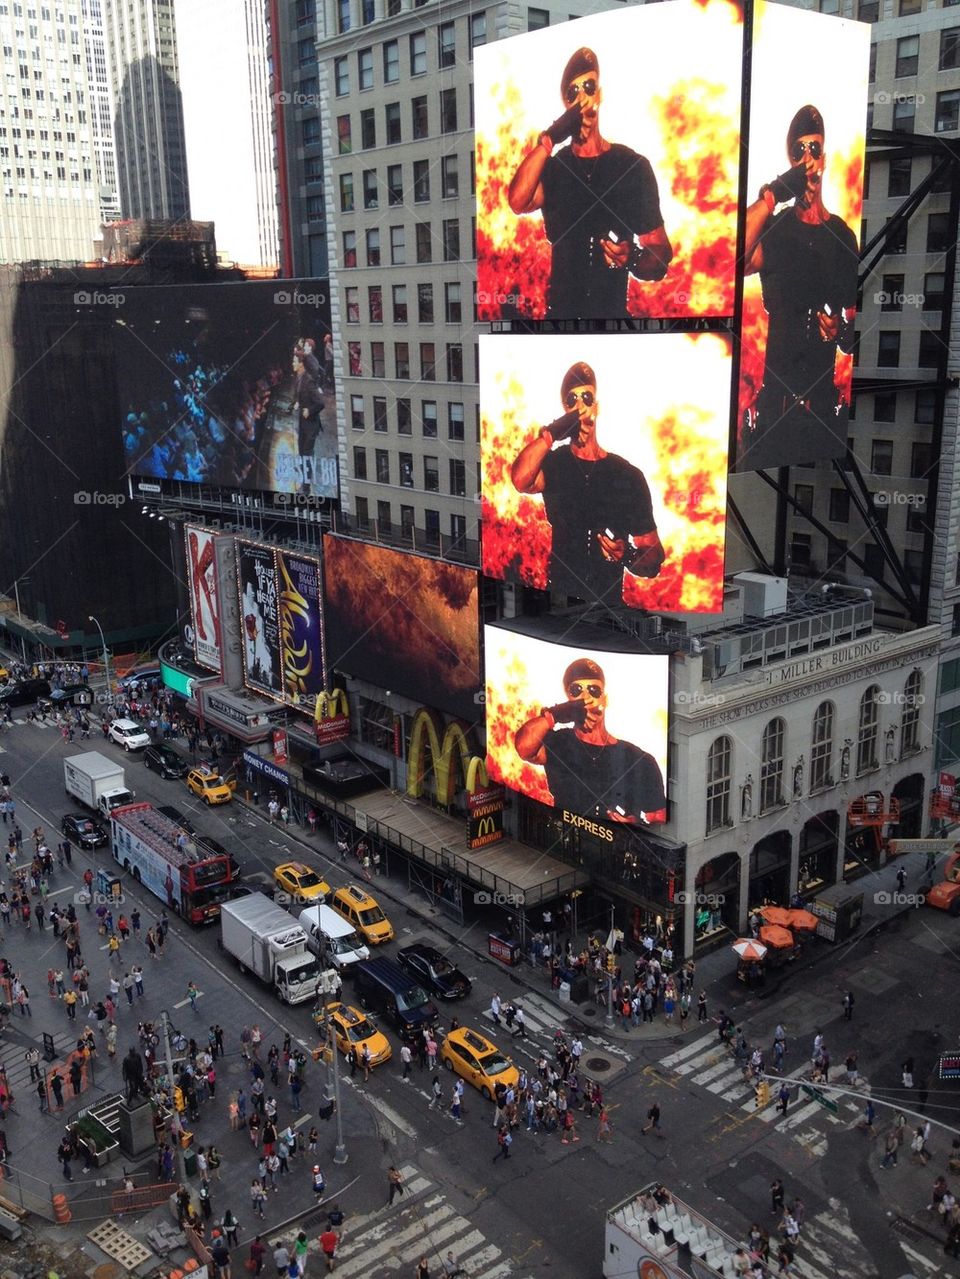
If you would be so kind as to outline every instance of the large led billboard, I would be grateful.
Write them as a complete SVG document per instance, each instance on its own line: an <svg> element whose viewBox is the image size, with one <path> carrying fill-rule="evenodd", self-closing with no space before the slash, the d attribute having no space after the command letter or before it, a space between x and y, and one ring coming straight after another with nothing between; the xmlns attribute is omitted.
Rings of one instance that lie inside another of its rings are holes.
<svg viewBox="0 0 960 1279"><path fill-rule="evenodd" d="M188 524L185 528L186 561L191 613L191 627L193 634L194 654L198 663L219 672L221 668L221 613L217 585L217 570L215 550L215 533Z"/></svg>
<svg viewBox="0 0 960 1279"><path fill-rule="evenodd" d="M114 330L126 471L132 475L321 498L336 498L338 493L335 409L329 371L322 369L324 336L330 330L326 282L249 282L211 285L130 287L120 295Z"/></svg>
<svg viewBox="0 0 960 1279"><path fill-rule="evenodd" d="M734 307L743 37L741 6L728 0L670 0L666 3L602 13L486 45L475 52L478 313L481 320L732 315Z"/></svg>
<svg viewBox="0 0 960 1279"><path fill-rule="evenodd" d="M331 668L368 680L431 707L451 713L470 723L482 718L479 642L478 577L476 571L427 558L329 534L324 537L324 591L328 663Z"/></svg>
<svg viewBox="0 0 960 1279"><path fill-rule="evenodd" d="M244 675L246 686L279 699L282 689L277 579L274 550L269 547L237 541L237 565L244 654Z"/></svg>
<svg viewBox="0 0 960 1279"><path fill-rule="evenodd" d="M534 800L603 824L658 824L666 819L665 785L667 750L668 660L666 656L597 650L489 625L484 628L488 770L490 777Z"/></svg>
<svg viewBox="0 0 960 1279"><path fill-rule="evenodd" d="M318 697L324 692L324 645L320 567L319 560L278 548L276 554L280 649L284 700L294 706L301 705L312 714Z"/></svg>
<svg viewBox="0 0 960 1279"><path fill-rule="evenodd" d="M543 589L548 586L585 600L652 610L714 612L722 608L727 460L732 360L730 338L718 334L582 335L480 336L482 567L485 574Z"/></svg>
<svg viewBox="0 0 960 1279"><path fill-rule="evenodd" d="M853 361L859 236L862 202L870 30L868 25L761 1L755 4L750 107L742 326L735 470L753 470L841 457L846 448ZM814 57L797 57L799 49L817 50Z"/></svg>

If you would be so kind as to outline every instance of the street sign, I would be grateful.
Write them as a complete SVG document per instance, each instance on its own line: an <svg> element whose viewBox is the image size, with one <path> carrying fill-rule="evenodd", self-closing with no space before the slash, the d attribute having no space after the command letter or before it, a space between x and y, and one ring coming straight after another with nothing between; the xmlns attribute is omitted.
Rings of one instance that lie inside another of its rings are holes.
<svg viewBox="0 0 960 1279"><path fill-rule="evenodd" d="M956 1079L960 1078L960 1053L949 1053L941 1054L939 1061L939 1075L940 1079Z"/></svg>
<svg viewBox="0 0 960 1279"><path fill-rule="evenodd" d="M955 838L947 838L945 839L896 839L888 841L888 851L894 857L911 853L938 853L954 851L960 847L960 842Z"/></svg>
<svg viewBox="0 0 960 1279"><path fill-rule="evenodd" d="M838 1103L825 1095L821 1090L810 1085L801 1084L801 1090L809 1097L823 1106L829 1111L834 1114L838 1114Z"/></svg>

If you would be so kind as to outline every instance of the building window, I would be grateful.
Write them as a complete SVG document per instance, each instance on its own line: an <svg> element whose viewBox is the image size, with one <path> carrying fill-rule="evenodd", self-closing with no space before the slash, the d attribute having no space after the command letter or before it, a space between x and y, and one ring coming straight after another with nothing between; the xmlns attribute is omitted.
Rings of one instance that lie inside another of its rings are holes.
<svg viewBox="0 0 960 1279"><path fill-rule="evenodd" d="M928 214L926 252L931 253L943 253L949 250L951 238L948 212Z"/></svg>
<svg viewBox="0 0 960 1279"><path fill-rule="evenodd" d="M368 286L368 300L369 322L372 324L383 324L383 299L382 286L378 285Z"/></svg>
<svg viewBox="0 0 960 1279"><path fill-rule="evenodd" d="M935 132L956 131L960 126L960 90L950 90L937 94L936 101Z"/></svg>
<svg viewBox="0 0 960 1279"><path fill-rule="evenodd" d="M877 367L898 367L900 356L900 331L884 331L879 332Z"/></svg>
<svg viewBox="0 0 960 1279"><path fill-rule="evenodd" d="M428 263L432 262L432 236L430 223L417 223L416 228L416 259L418 264Z"/></svg>
<svg viewBox="0 0 960 1279"><path fill-rule="evenodd" d="M385 377L385 347L383 342L378 341L370 343L371 357L371 376L381 379Z"/></svg>
<svg viewBox="0 0 960 1279"><path fill-rule="evenodd" d="M367 480L366 448L359 446L354 446L353 451L353 468L354 478L360 480Z"/></svg>
<svg viewBox="0 0 960 1279"><path fill-rule="evenodd" d="M899 0L899 16L907 16L920 13L922 5L922 0Z"/></svg>
<svg viewBox="0 0 960 1279"><path fill-rule="evenodd" d="M445 219L442 224L444 261L460 261L460 244L459 219Z"/></svg>
<svg viewBox="0 0 960 1279"><path fill-rule="evenodd" d="M391 530L392 521L391 514L391 505L389 501L382 500L378 500L377 505L377 523L379 532L389 534Z"/></svg>
<svg viewBox="0 0 960 1279"><path fill-rule="evenodd" d="M321 140L321 129L319 116L307 116L302 120L301 129L302 142L305 147L318 144Z"/></svg>
<svg viewBox="0 0 960 1279"><path fill-rule="evenodd" d="M381 261L380 246L380 233L379 228L368 228L365 233L366 249L366 265L369 267L379 266Z"/></svg>
<svg viewBox="0 0 960 1279"><path fill-rule="evenodd" d="M347 287L344 292L345 296L345 300L346 320L347 324L360 324L359 289L356 287Z"/></svg>
<svg viewBox="0 0 960 1279"><path fill-rule="evenodd" d="M456 155L442 157L441 164L442 192L443 198L456 198L459 193L458 168L458 159Z"/></svg>
<svg viewBox="0 0 960 1279"><path fill-rule="evenodd" d="M369 25L375 20L375 7L374 0L361 0L361 17L362 25Z"/></svg>
<svg viewBox="0 0 960 1279"><path fill-rule="evenodd" d="M411 401L407 398L402 397L397 399L396 403L397 417L397 425L398 433L402 435L412 435L412 420Z"/></svg>
<svg viewBox="0 0 960 1279"><path fill-rule="evenodd" d="M960 28L949 28L940 31L939 71L960 68Z"/></svg>
<svg viewBox="0 0 960 1279"><path fill-rule="evenodd" d="M361 343L358 341L352 341L348 343L348 363L349 373L351 377L359 377L363 375L361 352Z"/></svg>
<svg viewBox="0 0 960 1279"><path fill-rule="evenodd" d="M918 366L924 368L937 368L941 354L946 350L938 333L924 328L920 333L918 359Z"/></svg>
<svg viewBox="0 0 960 1279"><path fill-rule="evenodd" d="M338 154L350 154L352 151L351 118L349 114L345 114L337 117L338 149Z"/></svg>
<svg viewBox="0 0 960 1279"><path fill-rule="evenodd" d="M528 31L535 31L549 26L550 20L550 15L548 10L528 7L527 11L528 23Z"/></svg>
<svg viewBox="0 0 960 1279"><path fill-rule="evenodd" d="M887 195L891 197L907 196L910 192L912 173L912 161L910 157L893 160L889 163Z"/></svg>
<svg viewBox="0 0 960 1279"><path fill-rule="evenodd" d="M900 753L901 757L919 750L919 732L920 708L924 701L923 692L923 676L919 670L914 670L908 677L904 687L903 710L901 721L901 730Z"/></svg>
<svg viewBox="0 0 960 1279"><path fill-rule="evenodd" d="M387 402L385 397L373 396L374 431L380 433L387 433L388 429L387 410ZM379 460L378 462L378 480L379 478Z"/></svg>
<svg viewBox="0 0 960 1279"><path fill-rule="evenodd" d="M308 223L316 223L325 221L323 199L322 195L311 195L307 197L305 210Z"/></svg>
<svg viewBox="0 0 960 1279"><path fill-rule="evenodd" d="M833 785L832 766L834 704L828 701L820 704L814 713L811 748L810 791L817 791Z"/></svg>
<svg viewBox="0 0 960 1279"><path fill-rule="evenodd" d="M882 289L873 299L879 302L882 311L902 311L904 282L905 278L901 273L896 275L883 275L882 280Z"/></svg>
<svg viewBox="0 0 960 1279"><path fill-rule="evenodd" d="M434 320L433 287L431 283L420 283L418 287L418 319L421 324L432 324Z"/></svg>
<svg viewBox="0 0 960 1279"><path fill-rule="evenodd" d="M352 428L355 430L361 430L365 429L364 403L363 396L355 394L351 396L351 416Z"/></svg>
<svg viewBox="0 0 960 1279"><path fill-rule="evenodd" d="M376 472L377 482L381 484L390 484L389 452L385 449L376 449L375 454Z"/></svg>
<svg viewBox="0 0 960 1279"><path fill-rule="evenodd" d="M354 211L354 186L352 173L341 173L339 176L339 186L340 208L342 212L350 212Z"/></svg>
<svg viewBox="0 0 960 1279"><path fill-rule="evenodd" d="M783 773L785 725L783 719L775 718L768 723L763 732L761 749L760 798L760 812L784 805L784 798L782 784Z"/></svg>
<svg viewBox="0 0 960 1279"><path fill-rule="evenodd" d="M439 511L427 507L424 512L426 542L431 545L439 545L440 541L440 515Z"/></svg>
<svg viewBox="0 0 960 1279"><path fill-rule="evenodd" d="M442 133L449 133L457 131L457 99L455 86L441 90L440 97L440 116Z"/></svg>
<svg viewBox="0 0 960 1279"><path fill-rule="evenodd" d="M877 746L879 727L878 697L881 691L879 685L873 685L865 691L860 701L858 728L857 753L857 771L858 775L877 767Z"/></svg>
<svg viewBox="0 0 960 1279"><path fill-rule="evenodd" d="M436 366L435 344L431 342L422 342L420 346L421 381L434 381L436 377L435 364Z"/></svg>
<svg viewBox="0 0 960 1279"><path fill-rule="evenodd" d="M399 459L400 485L404 487L413 487L414 483L413 460L413 455L408 452L400 452Z"/></svg>
<svg viewBox="0 0 960 1279"><path fill-rule="evenodd" d="M410 70L411 77L425 74L427 70L426 37L426 32L420 31L410 35L409 40Z"/></svg>
<svg viewBox="0 0 960 1279"><path fill-rule="evenodd" d="M363 194L364 208L368 210L374 210L378 208L378 192L377 175L376 170L370 169L364 171L362 176L363 180Z"/></svg>
<svg viewBox="0 0 960 1279"><path fill-rule="evenodd" d="M934 425L936 421L937 409L937 391L933 389L917 389L915 400L914 420L917 424Z"/></svg>
<svg viewBox="0 0 960 1279"><path fill-rule="evenodd" d="M463 382L463 349L461 343L447 343L446 350L447 382Z"/></svg>
<svg viewBox="0 0 960 1279"><path fill-rule="evenodd" d="M340 97L348 95L350 91L349 62L347 56L335 58L334 67L335 88L336 96Z"/></svg>
<svg viewBox="0 0 960 1279"><path fill-rule="evenodd" d="M354 268L357 266L356 231L346 231L342 233L343 251L344 268Z"/></svg>
<svg viewBox="0 0 960 1279"><path fill-rule="evenodd" d="M439 67L445 68L454 66L456 61L455 23L450 21L440 24L438 31Z"/></svg>
<svg viewBox="0 0 960 1279"><path fill-rule="evenodd" d="M425 139L428 135L428 108L426 96L414 97L411 102L412 122L412 134L414 139Z"/></svg>
<svg viewBox="0 0 960 1279"><path fill-rule="evenodd" d="M732 750L731 738L722 735L712 743L707 756L706 773L706 829L707 833L733 825L730 818L730 801Z"/></svg>
<svg viewBox="0 0 960 1279"><path fill-rule="evenodd" d="M951 635L954 636L960 635L960 604L954 604L952 611L952 618Z"/></svg>
<svg viewBox="0 0 960 1279"><path fill-rule="evenodd" d="M805 484L796 484L794 488L794 499L797 507L804 513L808 514L812 513L814 497L814 486Z"/></svg>
<svg viewBox="0 0 960 1279"><path fill-rule="evenodd" d="M916 105L914 97L907 99L896 99L894 102L892 128L893 132L913 133L915 125L915 113Z"/></svg>
<svg viewBox="0 0 960 1279"><path fill-rule="evenodd" d="M840 522L847 523L849 519L850 500L848 490L832 488L830 494L829 519L833 522Z"/></svg>
<svg viewBox="0 0 960 1279"><path fill-rule="evenodd" d="M383 43L383 75L385 84L397 83L399 79L399 68L400 58L398 41L394 39Z"/></svg>
<svg viewBox="0 0 960 1279"><path fill-rule="evenodd" d="M893 465L893 440L873 439L871 447L871 470L873 474L887 476L892 475Z"/></svg>
<svg viewBox="0 0 960 1279"><path fill-rule="evenodd" d="M375 114L373 108L362 110L360 115L361 125L361 147L364 149L372 149L376 147L376 135Z"/></svg>
<svg viewBox="0 0 960 1279"><path fill-rule="evenodd" d="M884 230L887 236L885 250L887 254L905 254L907 249L908 225L904 222L892 227L893 218L886 218ZM867 229L865 220L862 229L861 243L867 243Z"/></svg>
<svg viewBox="0 0 960 1279"><path fill-rule="evenodd" d="M370 46L358 51L357 57L358 61L358 86L360 91L370 90L374 87L373 64L373 50Z"/></svg>
<svg viewBox="0 0 960 1279"><path fill-rule="evenodd" d="M445 304L445 314L446 322L450 324L460 324L462 319L461 286L459 282L449 282L444 284Z"/></svg>
<svg viewBox="0 0 960 1279"><path fill-rule="evenodd" d="M922 309L926 311L942 310L944 301L945 283L945 272L927 272L924 277L924 283Z"/></svg>
<svg viewBox="0 0 960 1279"><path fill-rule="evenodd" d="M911 458L910 477L916 479L928 479L935 459L932 445L928 442L916 442L911 445Z"/></svg>
<svg viewBox="0 0 960 1279"><path fill-rule="evenodd" d="M393 206L403 205L403 189L402 166L397 164L387 166L388 205Z"/></svg>
<svg viewBox="0 0 960 1279"><path fill-rule="evenodd" d="M857 11L857 19L862 22L867 22L872 23L877 21L879 16L879 0L859 0Z"/></svg>
<svg viewBox="0 0 960 1279"><path fill-rule="evenodd" d="M810 567L812 556L812 539L810 535L797 532L793 532L791 537L790 554L790 561L793 566L799 569Z"/></svg>
<svg viewBox="0 0 960 1279"><path fill-rule="evenodd" d="M828 535L827 542L827 564L829 572L844 572L848 548L846 540L838 539Z"/></svg>
<svg viewBox="0 0 960 1279"><path fill-rule="evenodd" d="M395 368L395 377L399 380L409 380L410 376L409 343L405 342L398 342L394 344Z"/></svg>
<svg viewBox="0 0 960 1279"><path fill-rule="evenodd" d="M880 422L891 422L896 421L897 391L890 392L877 392L874 397L874 420Z"/></svg>
<svg viewBox="0 0 960 1279"><path fill-rule="evenodd" d="M404 226L390 226L391 265L404 265L406 261L405 252L405 230Z"/></svg>
<svg viewBox="0 0 960 1279"><path fill-rule="evenodd" d="M365 531L369 526L369 510L367 498L358 496L354 499L355 505L355 517L358 528Z"/></svg>
<svg viewBox="0 0 960 1279"><path fill-rule="evenodd" d="M450 402L448 406L448 438L453 441L464 441L464 405L459 402Z"/></svg>
<svg viewBox="0 0 960 1279"><path fill-rule="evenodd" d="M868 83L873 84L876 79L877 44L871 43L868 61Z"/></svg>
<svg viewBox="0 0 960 1279"><path fill-rule="evenodd" d="M425 455L423 459L424 475L424 487L427 492L439 492L439 463L437 457Z"/></svg>
<svg viewBox="0 0 960 1279"><path fill-rule="evenodd" d="M337 8L338 18L338 32L342 34L350 30L351 26L351 0L338 0Z"/></svg>
<svg viewBox="0 0 960 1279"><path fill-rule="evenodd" d="M487 37L486 26L486 13L475 13L470 16L469 23L469 52L471 59L474 48L484 45Z"/></svg>
<svg viewBox="0 0 960 1279"><path fill-rule="evenodd" d="M400 508L401 530L401 536L406 540L412 540L414 531L414 507L401 504Z"/></svg>
<svg viewBox="0 0 960 1279"><path fill-rule="evenodd" d="M413 164L413 198L415 203L430 202L430 181L429 176L430 162L426 160L416 160Z"/></svg>
<svg viewBox="0 0 960 1279"><path fill-rule="evenodd" d="M408 320L407 287L404 283L392 286L393 323L398 324L406 324Z"/></svg>
<svg viewBox="0 0 960 1279"><path fill-rule="evenodd" d="M460 459L450 458L449 466L450 495L462 497L466 496L465 467L464 461Z"/></svg>
<svg viewBox="0 0 960 1279"><path fill-rule="evenodd" d="M430 400L423 400L421 406L421 413L422 433L424 438L438 438L438 421L437 402Z"/></svg>
<svg viewBox="0 0 960 1279"><path fill-rule="evenodd" d="M898 39L896 45L896 52L895 75L898 78L917 75L919 52L919 35L912 35Z"/></svg>
<svg viewBox="0 0 960 1279"><path fill-rule="evenodd" d="M401 108L399 103L392 103L385 106L386 140L388 145L399 144L402 140L401 117Z"/></svg>

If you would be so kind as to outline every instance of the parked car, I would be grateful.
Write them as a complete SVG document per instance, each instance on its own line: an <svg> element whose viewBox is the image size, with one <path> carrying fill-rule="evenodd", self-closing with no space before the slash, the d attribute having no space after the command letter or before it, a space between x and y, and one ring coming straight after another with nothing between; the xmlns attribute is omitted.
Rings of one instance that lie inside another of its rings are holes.
<svg viewBox="0 0 960 1279"><path fill-rule="evenodd" d="M109 838L106 830L98 823L85 814L79 813L69 813L64 816L61 822L61 831L63 835L83 849L95 849L107 845Z"/></svg>
<svg viewBox="0 0 960 1279"><path fill-rule="evenodd" d="M132 720L124 718L119 718L111 722L108 731L108 737L127 751L143 749L151 744L151 739L149 734L142 725Z"/></svg>
<svg viewBox="0 0 960 1279"><path fill-rule="evenodd" d="M419 942L398 950L396 958L400 965L420 982L427 990L443 999L460 999L469 995L472 985L468 978L434 947Z"/></svg>
<svg viewBox="0 0 960 1279"><path fill-rule="evenodd" d="M165 778L183 778L189 770L190 766L189 761L174 748L163 743L149 745L144 752L144 766L149 770L153 769Z"/></svg>

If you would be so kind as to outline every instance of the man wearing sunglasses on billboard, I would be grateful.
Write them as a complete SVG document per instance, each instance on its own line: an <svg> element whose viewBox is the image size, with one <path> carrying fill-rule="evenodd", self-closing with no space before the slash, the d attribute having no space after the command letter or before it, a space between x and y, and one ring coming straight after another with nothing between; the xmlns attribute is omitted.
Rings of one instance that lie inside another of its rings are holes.
<svg viewBox="0 0 960 1279"><path fill-rule="evenodd" d="M627 316L627 291L629 276L645 280L662 280L673 253L663 225L656 177L648 160L625 146L605 140L600 133L599 109L602 98L597 55L589 48L581 48L572 55L563 71L560 87L565 112L539 135L536 146L524 157L511 183L508 197L512 212L521 215L542 210L546 235L552 246L547 316L558 318L615 318ZM559 149L569 137L571 147Z"/></svg>
<svg viewBox="0 0 960 1279"><path fill-rule="evenodd" d="M595 374L589 365L580 361L568 368L561 386L561 401L566 411L561 417L539 429L535 438L524 447L513 464L511 474L515 489L526 494L542 494L546 517L552 528L552 545L548 572L550 585L587 600L597 599L613 606L622 602L624 570L638 577L657 577L665 557L654 519L649 488L642 472L622 457L604 450L597 441L598 400Z"/></svg>
<svg viewBox="0 0 960 1279"><path fill-rule="evenodd" d="M544 708L516 732L515 749L524 761L545 767L547 782L555 804L582 816L619 823L638 823L665 820L665 796L661 771L654 757L631 743L613 737L604 725L607 702L605 674L597 662L585 657L572 662L564 674L563 685L568 701Z"/></svg>
<svg viewBox="0 0 960 1279"><path fill-rule="evenodd" d="M841 218L828 212L821 197L825 164L825 130L822 115L815 106L805 105L796 112L788 129L786 146L791 168L761 188L758 200L746 210L745 273L759 272L764 306L769 320L763 381L754 409L749 411L740 457L751 469L837 455L846 441L846 413L834 383L836 351L853 351L858 259L857 238Z"/></svg>

